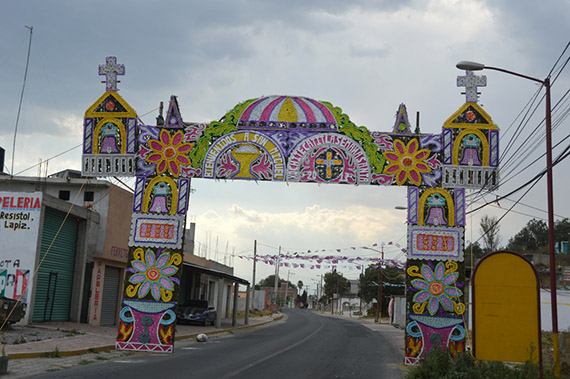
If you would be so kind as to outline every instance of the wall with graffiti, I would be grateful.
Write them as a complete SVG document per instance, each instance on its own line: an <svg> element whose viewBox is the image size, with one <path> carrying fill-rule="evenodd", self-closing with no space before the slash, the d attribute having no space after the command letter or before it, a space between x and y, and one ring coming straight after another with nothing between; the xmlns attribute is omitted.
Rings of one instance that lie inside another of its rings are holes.
<svg viewBox="0 0 570 379"><path fill-rule="evenodd" d="M458 85L466 87L467 102L444 123L441 134L425 134L411 127L405 105L399 104L393 129L385 133L369 131L366 127L354 124L342 109L328 102L293 96L266 96L239 103L219 120L208 123L183 122L177 98L172 95L165 115L160 114L155 125L139 125L134 110L117 94L116 77L126 72L114 57L107 57L106 64L100 66L99 73L106 76L106 91L85 113L82 174L92 176L136 176L127 274L117 347L121 349L162 351L172 351L175 300L179 285L182 242L191 178L403 186L408 186L408 322L406 330L406 363L413 364L426 352L434 348L448 348L455 352L464 351L463 295L464 273L463 258L465 215L465 189L498 186L498 130L487 113L477 104L477 87L485 84L485 77L478 77L470 72L458 79Z"/></svg>
<svg viewBox="0 0 570 379"><path fill-rule="evenodd" d="M0 249L0 296L18 300L27 305L29 295L33 290L32 273L35 267L37 244L39 232L42 198L42 192L0 192L0 241L2 241L2 249ZM29 312L25 311L24 322L28 322Z"/></svg>

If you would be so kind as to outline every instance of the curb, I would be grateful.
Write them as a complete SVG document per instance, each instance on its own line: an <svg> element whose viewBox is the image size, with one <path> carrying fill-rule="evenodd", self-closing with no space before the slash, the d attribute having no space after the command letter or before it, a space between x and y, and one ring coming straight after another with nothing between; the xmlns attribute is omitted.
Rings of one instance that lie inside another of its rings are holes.
<svg viewBox="0 0 570 379"><path fill-rule="evenodd" d="M111 345L108 345L83 349L64 351L58 351L56 346L56 349L50 352L40 352L16 353L8 354L8 359L22 359L45 358L52 358L73 356L96 352L103 352L115 350L115 344ZM237 330L247 329L268 324L272 322L280 320L283 318L283 314L280 315L267 321L251 325L246 325L234 328L214 330L203 334L210 335L216 335L226 333L230 333ZM175 341L196 338L197 335L203 333L193 333L186 335L182 335L175 337Z"/></svg>

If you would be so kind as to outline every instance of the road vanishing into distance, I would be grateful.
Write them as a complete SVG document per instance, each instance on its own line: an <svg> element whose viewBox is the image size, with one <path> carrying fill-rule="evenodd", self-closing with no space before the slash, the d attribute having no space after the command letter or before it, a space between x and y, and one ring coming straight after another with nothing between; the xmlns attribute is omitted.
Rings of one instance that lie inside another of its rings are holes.
<svg viewBox="0 0 570 379"><path fill-rule="evenodd" d="M42 378L248 378L280 379L296 378L402 378L403 350L396 347L394 341L377 331L373 331L357 321L321 315L311 310L288 309L284 311L284 319L267 325L212 337L206 343L199 343L193 340L176 341L174 354L163 355L139 353L99 363L78 366L40 376Z"/></svg>

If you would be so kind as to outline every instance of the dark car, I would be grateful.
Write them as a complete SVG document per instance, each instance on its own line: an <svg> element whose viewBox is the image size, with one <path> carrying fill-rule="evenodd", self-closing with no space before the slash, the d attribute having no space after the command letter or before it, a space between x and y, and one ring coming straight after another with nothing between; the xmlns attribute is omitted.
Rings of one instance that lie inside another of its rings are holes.
<svg viewBox="0 0 570 379"><path fill-rule="evenodd" d="M192 322L199 323L205 326L209 323L214 326L216 318L216 309L205 300L190 300L182 305L178 305L177 316L178 322L184 323L188 323Z"/></svg>

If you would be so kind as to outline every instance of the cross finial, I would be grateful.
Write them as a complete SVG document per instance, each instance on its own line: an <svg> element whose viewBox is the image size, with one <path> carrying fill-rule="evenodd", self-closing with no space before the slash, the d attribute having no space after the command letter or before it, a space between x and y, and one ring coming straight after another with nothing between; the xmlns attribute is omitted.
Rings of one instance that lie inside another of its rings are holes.
<svg viewBox="0 0 570 379"><path fill-rule="evenodd" d="M478 97L477 88L479 86L486 86L486 75L476 76L472 71L466 70L466 76L457 76L457 86L460 87L462 86L465 87L466 102L477 102Z"/></svg>
<svg viewBox="0 0 570 379"><path fill-rule="evenodd" d="M117 91L117 75L125 75L125 68L124 64L117 64L117 58L114 56L107 56L105 65L99 65L99 75L106 75L106 91Z"/></svg>

